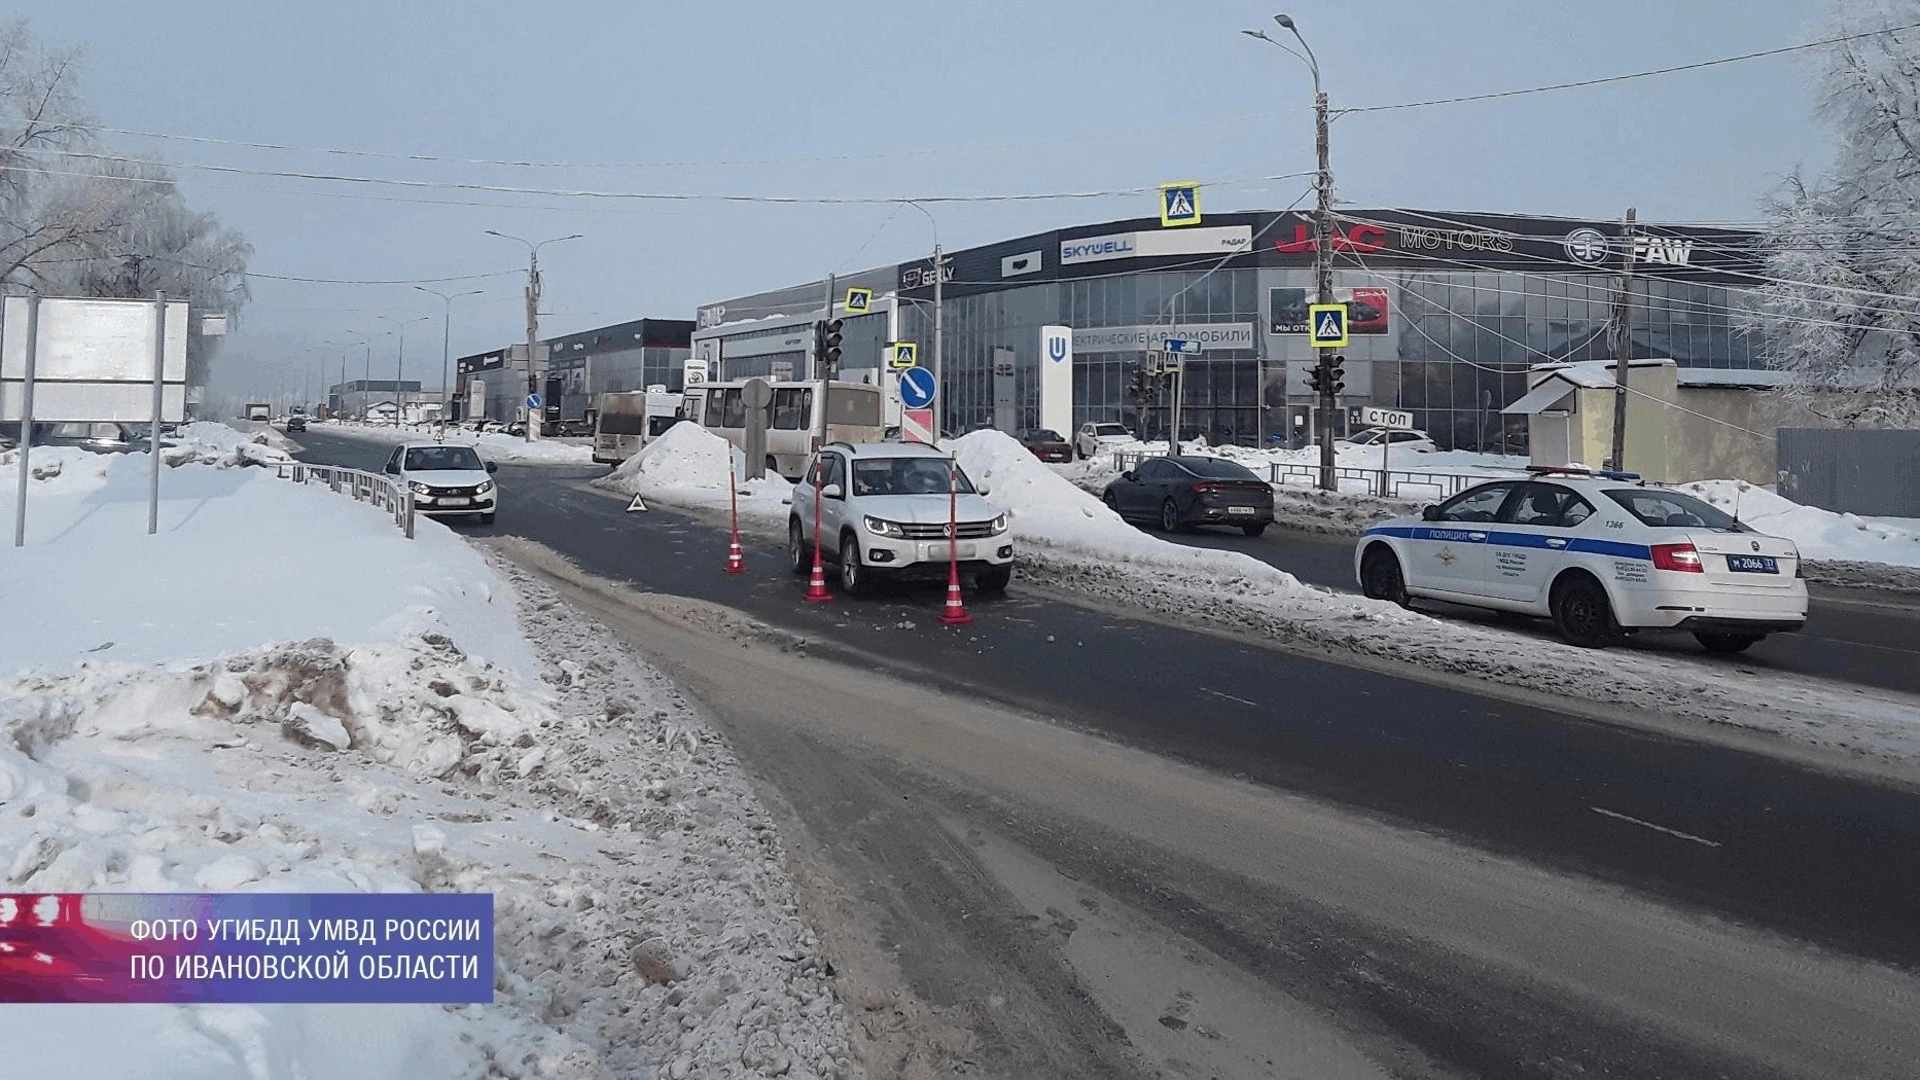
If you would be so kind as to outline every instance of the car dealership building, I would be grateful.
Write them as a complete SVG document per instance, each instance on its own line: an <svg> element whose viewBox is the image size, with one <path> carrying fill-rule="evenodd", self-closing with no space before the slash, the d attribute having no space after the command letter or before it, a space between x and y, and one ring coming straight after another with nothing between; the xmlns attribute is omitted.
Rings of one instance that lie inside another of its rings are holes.
<svg viewBox="0 0 1920 1080"><path fill-rule="evenodd" d="M1087 421L1118 421L1150 437L1165 436L1168 395L1143 409L1130 388L1134 372L1169 336L1202 342L1183 379L1181 427L1216 443L1259 444L1310 430L1306 306L1314 297L1315 228L1310 215L1292 211L1209 214L1199 225L1165 228L1154 218L1068 228L950 253L943 260L943 430L1069 428ZM1629 319L1634 358L1670 358L1681 368L1762 369L1761 338L1739 325L1760 272L1751 232L1682 225L1638 225L1630 236L1621 222L1401 210L1344 210L1332 240L1337 298L1350 303L1351 345L1345 348L1343 406L1374 404L1409 409L1443 448L1494 448L1503 433L1502 408L1526 394L1532 364L1612 359L1609 327L1622 306L1622 270L1632 258ZM698 313L691 354L715 378L811 376L811 324L824 310L824 282L706 305ZM836 283L837 300L850 285L874 291L868 311L835 310L845 327L841 378L889 383L889 343L919 342L919 364L930 366L934 269L926 259L855 274ZM1043 339L1060 340L1060 326L1071 329L1069 355L1043 358Z"/></svg>

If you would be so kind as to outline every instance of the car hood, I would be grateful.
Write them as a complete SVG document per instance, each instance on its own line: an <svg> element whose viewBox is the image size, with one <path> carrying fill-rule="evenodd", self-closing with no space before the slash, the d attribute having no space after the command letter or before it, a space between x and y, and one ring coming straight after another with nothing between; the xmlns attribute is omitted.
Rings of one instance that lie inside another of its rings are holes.
<svg viewBox="0 0 1920 1080"><path fill-rule="evenodd" d="M476 486L491 479L490 475L483 470L405 470L399 478L404 481L425 483L434 486L450 487L469 486Z"/></svg>
<svg viewBox="0 0 1920 1080"><path fill-rule="evenodd" d="M859 512L888 521L921 524L939 524L949 521L949 496L945 494L870 496L859 500ZM990 521L1004 512L1000 508L985 498L976 494L960 494L952 510L954 518L962 522Z"/></svg>

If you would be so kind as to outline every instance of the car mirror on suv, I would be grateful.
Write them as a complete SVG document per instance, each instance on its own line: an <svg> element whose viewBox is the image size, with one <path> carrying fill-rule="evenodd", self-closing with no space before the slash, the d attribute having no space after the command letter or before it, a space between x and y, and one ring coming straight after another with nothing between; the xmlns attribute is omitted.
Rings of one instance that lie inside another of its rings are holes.
<svg viewBox="0 0 1920 1080"><path fill-rule="evenodd" d="M392 462L388 462L384 467L384 473L391 475L397 475L401 472L398 465Z"/></svg>
<svg viewBox="0 0 1920 1080"><path fill-rule="evenodd" d="M496 473L498 468L497 463L489 461L485 463L485 471L491 474Z"/></svg>
<svg viewBox="0 0 1920 1080"><path fill-rule="evenodd" d="M840 484L827 484L821 490L822 497L830 499L839 499L844 497L844 490Z"/></svg>
<svg viewBox="0 0 1920 1080"><path fill-rule="evenodd" d="M1430 522L1440 520L1440 508L1436 505L1429 505L1422 508L1422 520Z"/></svg>
<svg viewBox="0 0 1920 1080"><path fill-rule="evenodd" d="M1136 478L1134 472L1130 470L1123 472L1119 478L1127 482L1134 482Z"/></svg>

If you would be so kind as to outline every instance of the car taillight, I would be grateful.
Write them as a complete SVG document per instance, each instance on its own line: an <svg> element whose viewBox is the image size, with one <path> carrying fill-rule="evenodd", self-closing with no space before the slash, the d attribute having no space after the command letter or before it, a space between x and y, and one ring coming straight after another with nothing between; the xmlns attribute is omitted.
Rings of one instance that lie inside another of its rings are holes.
<svg viewBox="0 0 1920 1080"><path fill-rule="evenodd" d="M1221 485L1214 483L1200 483L1193 485L1191 490L1195 493L1215 493L1221 490Z"/></svg>
<svg viewBox="0 0 1920 1080"><path fill-rule="evenodd" d="M1703 573L1704 569L1700 555L1691 543L1652 545L1651 552L1655 569L1678 572Z"/></svg>

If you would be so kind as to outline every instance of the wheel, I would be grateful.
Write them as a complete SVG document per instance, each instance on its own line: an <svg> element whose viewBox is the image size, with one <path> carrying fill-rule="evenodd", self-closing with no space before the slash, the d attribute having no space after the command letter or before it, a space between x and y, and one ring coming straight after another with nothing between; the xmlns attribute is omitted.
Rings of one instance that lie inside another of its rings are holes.
<svg viewBox="0 0 1920 1080"><path fill-rule="evenodd" d="M1170 532L1176 532L1181 531L1183 527L1180 520L1177 506L1172 498L1165 500L1161 509L1160 524L1163 531Z"/></svg>
<svg viewBox="0 0 1920 1080"><path fill-rule="evenodd" d="M791 572L796 575L807 575L811 569L811 556L808 550L800 521L796 518L789 521L789 538L788 542Z"/></svg>
<svg viewBox="0 0 1920 1080"><path fill-rule="evenodd" d="M1710 633L1700 631L1694 635L1706 652L1721 654L1733 654L1742 652L1764 639L1765 634Z"/></svg>
<svg viewBox="0 0 1920 1080"><path fill-rule="evenodd" d="M1368 550L1362 560L1361 571L1362 592L1367 598L1390 601L1404 608L1410 607L1410 599L1406 591L1403 573L1397 558L1389 548L1377 544Z"/></svg>
<svg viewBox="0 0 1920 1080"><path fill-rule="evenodd" d="M1244 534L1250 537L1258 537L1262 535L1270 523L1266 522L1254 522L1240 526Z"/></svg>
<svg viewBox="0 0 1920 1080"><path fill-rule="evenodd" d="M765 460L765 471L775 476L781 476L776 459L773 455L768 455Z"/></svg>
<svg viewBox="0 0 1920 1080"><path fill-rule="evenodd" d="M979 593L997 595L1003 593L1009 585L1012 574L1012 564L993 567L982 571L976 576L976 588Z"/></svg>
<svg viewBox="0 0 1920 1080"><path fill-rule="evenodd" d="M1604 590L1597 581L1584 575L1561 579L1553 591L1550 606L1555 627L1568 643L1585 648L1602 648L1619 638L1620 632Z"/></svg>
<svg viewBox="0 0 1920 1080"><path fill-rule="evenodd" d="M1124 517L1121 513L1116 496L1111 491L1103 492L1102 501L1106 507L1117 515Z"/></svg>
<svg viewBox="0 0 1920 1080"><path fill-rule="evenodd" d="M1085 460L1087 455L1083 453L1077 445L1075 445L1072 450L1073 458L1076 460Z"/></svg>
<svg viewBox="0 0 1920 1080"><path fill-rule="evenodd" d="M849 595L856 596L865 593L868 585L866 569L861 562L857 539L850 533L842 538L839 554L839 574L842 590Z"/></svg>

